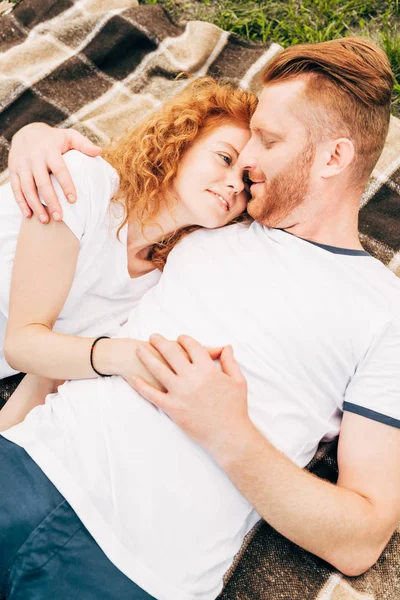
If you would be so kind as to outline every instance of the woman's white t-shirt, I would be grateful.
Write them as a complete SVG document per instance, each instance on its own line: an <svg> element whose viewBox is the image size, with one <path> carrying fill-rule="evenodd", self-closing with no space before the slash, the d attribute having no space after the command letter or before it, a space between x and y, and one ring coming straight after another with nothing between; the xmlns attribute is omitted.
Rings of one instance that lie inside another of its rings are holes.
<svg viewBox="0 0 400 600"><path fill-rule="evenodd" d="M63 156L77 189L77 200L74 205L67 202L59 185L52 175L52 180L63 210L63 220L80 242L80 247L74 280L67 299L54 327L54 331L82 336L117 335L120 327L127 319L135 303L158 281L161 272L154 270L133 280L129 275L127 265L127 226L123 227L117 240L117 230L122 220L121 205L109 203L118 188L119 179L116 171L102 157L93 158L76 151L70 151ZM8 315L10 286L12 269L22 217L9 184L0 188L0 271L1 275L0 296L0 379L16 372L6 363L4 356L4 345L5 331Z"/></svg>

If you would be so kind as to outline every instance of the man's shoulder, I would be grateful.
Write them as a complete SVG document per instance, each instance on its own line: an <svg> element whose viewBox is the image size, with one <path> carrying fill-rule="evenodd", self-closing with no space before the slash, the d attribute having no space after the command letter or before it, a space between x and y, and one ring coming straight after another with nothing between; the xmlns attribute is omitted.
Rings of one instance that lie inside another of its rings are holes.
<svg viewBox="0 0 400 600"><path fill-rule="evenodd" d="M386 266L380 261L370 255L367 260L362 263L359 263L359 268L363 267L362 273L369 281L372 289L376 292L379 290L387 295L388 300L392 298L396 306L400 306L400 279L390 268Z"/></svg>

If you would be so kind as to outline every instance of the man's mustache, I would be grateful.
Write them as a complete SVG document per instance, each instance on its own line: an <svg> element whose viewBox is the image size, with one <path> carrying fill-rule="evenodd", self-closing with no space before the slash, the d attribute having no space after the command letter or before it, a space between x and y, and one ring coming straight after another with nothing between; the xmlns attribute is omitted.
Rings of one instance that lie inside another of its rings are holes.
<svg viewBox="0 0 400 600"><path fill-rule="evenodd" d="M265 184L268 183L267 178L266 180L265 175L258 175L254 173L249 174L251 173L249 171L245 171L243 176L243 180L246 192L251 196L252 196L251 192L250 187L253 183L256 183L261 181Z"/></svg>

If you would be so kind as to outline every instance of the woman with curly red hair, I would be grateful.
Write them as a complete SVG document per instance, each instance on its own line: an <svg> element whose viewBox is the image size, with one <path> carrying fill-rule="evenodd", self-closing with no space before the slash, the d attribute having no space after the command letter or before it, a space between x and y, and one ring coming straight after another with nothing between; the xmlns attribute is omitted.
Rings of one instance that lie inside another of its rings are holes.
<svg viewBox="0 0 400 600"><path fill-rule="evenodd" d="M137 343L133 340L118 338L119 326L126 321L133 305L158 279L169 252L181 237L198 227L217 228L243 217L248 197L243 180L243 173L237 164L238 154L249 139L249 121L258 103L254 95L207 77L190 83L185 89L104 151L102 157L93 158L76 151L67 152L65 158L79 196L75 204L67 203L55 178L54 185L63 208L63 220L43 226L37 218L22 220L9 184L1 189L0 220L4 224L0 236L0 260L3 277L0 302L0 379L20 371L55 380L92 378L99 374L120 374L129 381L136 358ZM51 129L41 124L47 131L38 144L51 145ZM37 182L43 164L33 170ZM97 342L98 336L114 337ZM33 154L32 146L27 148L26 155Z"/></svg>

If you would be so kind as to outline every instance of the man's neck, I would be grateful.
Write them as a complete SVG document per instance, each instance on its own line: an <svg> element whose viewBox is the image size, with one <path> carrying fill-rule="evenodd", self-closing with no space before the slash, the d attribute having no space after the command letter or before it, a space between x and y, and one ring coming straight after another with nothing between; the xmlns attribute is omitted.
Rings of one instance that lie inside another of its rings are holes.
<svg viewBox="0 0 400 600"><path fill-rule="evenodd" d="M324 196L324 203L311 200L303 204L297 214L293 214L294 218L283 224L281 228L298 237L314 242L330 246L358 250L363 249L359 240L358 227L358 220L360 200L359 195L352 197L330 197Z"/></svg>
<svg viewBox="0 0 400 600"><path fill-rule="evenodd" d="M286 228L282 228L286 231L297 237L317 243L330 246L358 250L362 250L363 248L359 240L357 226L350 228L346 222L345 227L333 227L331 223L327 223L327 227L314 226L310 223L303 223Z"/></svg>

